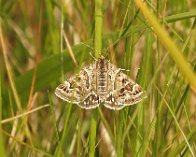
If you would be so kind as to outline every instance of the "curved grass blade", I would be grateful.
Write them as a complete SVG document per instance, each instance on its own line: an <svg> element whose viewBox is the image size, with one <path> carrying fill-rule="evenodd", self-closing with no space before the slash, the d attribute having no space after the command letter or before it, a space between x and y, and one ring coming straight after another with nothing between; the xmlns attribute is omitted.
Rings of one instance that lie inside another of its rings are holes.
<svg viewBox="0 0 196 157"><path fill-rule="evenodd" d="M192 69L191 69L190 65L179 49L172 40L169 36L165 29L161 26L155 17L149 10L145 4L140 0L135 0L135 2L137 5L141 10L143 14L148 21L148 22L153 28L153 30L157 35L160 41L163 45L168 51L168 52L172 58L174 60L180 71L184 77L192 87L195 93L196 93L196 76Z"/></svg>

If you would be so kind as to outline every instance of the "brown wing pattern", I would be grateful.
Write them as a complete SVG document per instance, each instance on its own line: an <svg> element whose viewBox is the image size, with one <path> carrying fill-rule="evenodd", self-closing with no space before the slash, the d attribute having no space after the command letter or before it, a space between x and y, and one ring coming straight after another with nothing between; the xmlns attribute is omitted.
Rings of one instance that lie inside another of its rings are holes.
<svg viewBox="0 0 196 157"><path fill-rule="evenodd" d="M89 76L90 71L91 73L91 68L85 69L87 68L83 68L80 72L76 77L72 77L67 81L66 81L58 86L55 91L55 93L57 96L65 101L76 104L83 108L90 109L99 106L99 100L98 96L94 93L90 92L93 90L91 84L91 80Z"/></svg>
<svg viewBox="0 0 196 157"><path fill-rule="evenodd" d="M106 99L105 106L111 109L118 110L123 108L123 107L135 104L139 102L146 97L146 94L140 86L132 80L119 69L116 74L114 84L114 91L109 94Z"/></svg>

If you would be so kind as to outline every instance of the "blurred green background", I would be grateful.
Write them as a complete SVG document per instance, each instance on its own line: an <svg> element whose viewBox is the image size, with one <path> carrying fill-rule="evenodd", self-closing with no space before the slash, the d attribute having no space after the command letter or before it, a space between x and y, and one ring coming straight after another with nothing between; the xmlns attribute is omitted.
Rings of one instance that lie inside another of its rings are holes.
<svg viewBox="0 0 196 157"><path fill-rule="evenodd" d="M173 157L177 156L184 157L195 156L196 152L196 101L195 76L194 72L196 61L196 2L192 0L169 1L165 0L144 1L148 8L157 19L154 25L147 17L147 12L140 9L134 1L122 0L103 1L99 0L80 1L72 0L18 0L12 1L0 0L0 18L1 22L0 43L0 115L1 119L0 136L0 156L22 157L63 156L82 157L86 156L151 157ZM64 80L79 72L82 67L95 61L92 56L98 57L96 50L102 50L102 55L112 63L123 69L127 69L126 73L147 91L148 98L134 106L126 107L119 111L109 110L102 106L93 110L83 110L76 105L67 103L57 98L54 94L55 88ZM168 34L171 40L167 40L164 35L159 35L156 26L158 22L165 30L164 34ZM179 52L172 51L166 43L177 46ZM185 57L180 56L176 58L175 54L181 54Z"/></svg>

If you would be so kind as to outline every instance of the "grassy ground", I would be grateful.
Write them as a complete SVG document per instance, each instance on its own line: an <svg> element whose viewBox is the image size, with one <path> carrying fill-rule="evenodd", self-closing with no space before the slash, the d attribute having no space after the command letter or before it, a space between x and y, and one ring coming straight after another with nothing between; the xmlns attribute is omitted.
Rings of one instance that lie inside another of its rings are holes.
<svg viewBox="0 0 196 157"><path fill-rule="evenodd" d="M183 157L196 156L196 79L194 71L196 64L196 2L192 0L168 1L146 1L147 8L138 0L132 1L122 0L104 1L100 0L90 1L31 0L15 1L0 0L0 7L0 86L0 156L29 157L53 156L57 157L66 156L78 157L91 156L146 157L151 156L158 157ZM58 84L71 75L77 73L84 64L88 64L93 62L91 55L98 57L100 53L114 64L121 68L130 70L125 72L147 91L148 98L134 106L126 107L119 111L109 110L102 106L93 110L84 110L75 105L64 102L54 95L54 91Z"/></svg>

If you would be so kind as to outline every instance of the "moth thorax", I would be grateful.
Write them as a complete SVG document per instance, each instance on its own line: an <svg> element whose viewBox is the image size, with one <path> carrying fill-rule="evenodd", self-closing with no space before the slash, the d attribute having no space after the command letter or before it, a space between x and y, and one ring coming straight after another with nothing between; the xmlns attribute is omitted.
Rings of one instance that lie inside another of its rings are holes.
<svg viewBox="0 0 196 157"><path fill-rule="evenodd" d="M97 69L101 71L102 70L108 70L108 62L104 59L99 59L97 62L97 66L96 64Z"/></svg>

